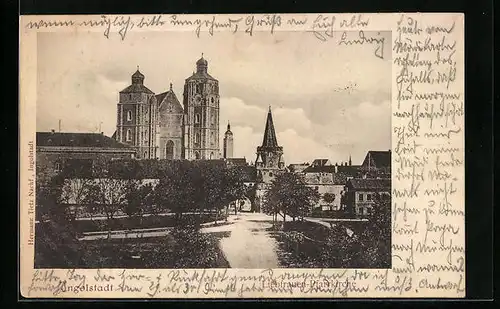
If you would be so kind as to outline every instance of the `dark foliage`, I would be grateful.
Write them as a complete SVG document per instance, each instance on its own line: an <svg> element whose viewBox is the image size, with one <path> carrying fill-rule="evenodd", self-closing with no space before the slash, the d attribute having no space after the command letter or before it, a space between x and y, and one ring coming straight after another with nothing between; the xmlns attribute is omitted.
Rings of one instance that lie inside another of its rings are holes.
<svg viewBox="0 0 500 309"><path fill-rule="evenodd" d="M330 229L315 223L300 221L286 223L282 231L275 234L285 254L281 254L282 264L289 267L318 268L390 268L391 262L391 247L390 200L376 195L373 215L369 218L369 222L345 222L337 223ZM349 229L354 233L350 236L345 230Z"/></svg>

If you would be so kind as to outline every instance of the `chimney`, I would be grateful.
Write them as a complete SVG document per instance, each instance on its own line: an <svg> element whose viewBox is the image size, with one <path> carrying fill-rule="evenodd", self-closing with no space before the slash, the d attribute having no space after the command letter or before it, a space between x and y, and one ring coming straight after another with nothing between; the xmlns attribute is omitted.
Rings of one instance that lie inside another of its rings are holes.
<svg viewBox="0 0 500 309"><path fill-rule="evenodd" d="M102 133L101 131L101 135L104 135L103 131Z"/></svg>
<svg viewBox="0 0 500 309"><path fill-rule="evenodd" d="M53 129L52 128L51 133L55 133L55 130Z"/></svg>

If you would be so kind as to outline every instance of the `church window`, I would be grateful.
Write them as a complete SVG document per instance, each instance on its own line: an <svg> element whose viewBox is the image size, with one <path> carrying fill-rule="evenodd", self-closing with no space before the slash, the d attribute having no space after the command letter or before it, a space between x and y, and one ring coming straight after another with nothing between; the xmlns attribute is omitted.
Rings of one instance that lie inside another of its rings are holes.
<svg viewBox="0 0 500 309"><path fill-rule="evenodd" d="M212 132L211 131L210 136L211 143L213 146L214 142L214 133Z"/></svg>
<svg viewBox="0 0 500 309"><path fill-rule="evenodd" d="M200 123L200 115L199 114L195 114L195 123L198 123L196 124Z"/></svg>
<svg viewBox="0 0 500 309"><path fill-rule="evenodd" d="M131 141L131 131L129 128L126 132L126 141Z"/></svg>
<svg viewBox="0 0 500 309"><path fill-rule="evenodd" d="M211 98L211 102L213 105L214 101L214 98Z"/></svg>
<svg viewBox="0 0 500 309"><path fill-rule="evenodd" d="M269 172L269 176L272 177L273 175L273 173L271 172Z"/></svg>
<svg viewBox="0 0 500 309"><path fill-rule="evenodd" d="M127 111L127 121L131 121L132 119L132 111L128 110L130 111Z"/></svg>
<svg viewBox="0 0 500 309"><path fill-rule="evenodd" d="M147 156L147 151L145 151L144 154L144 158L148 157Z"/></svg>
<svg viewBox="0 0 500 309"><path fill-rule="evenodd" d="M212 160L213 159L213 155L214 155L212 151L210 154L210 159Z"/></svg>
<svg viewBox="0 0 500 309"><path fill-rule="evenodd" d="M129 94L129 99L132 100L132 94Z"/></svg>
<svg viewBox="0 0 500 309"><path fill-rule="evenodd" d="M200 133L196 133L195 136L195 143L200 143Z"/></svg>
<svg viewBox="0 0 500 309"><path fill-rule="evenodd" d="M202 94L203 90L203 84L199 83L201 84L197 84L196 86L197 92L198 94Z"/></svg>
<svg viewBox="0 0 500 309"><path fill-rule="evenodd" d="M200 155L199 152L195 152L195 159L198 160L200 159Z"/></svg>
<svg viewBox="0 0 500 309"><path fill-rule="evenodd" d="M174 155L174 145L173 141L169 140L166 144L165 154L165 158L169 160L172 160Z"/></svg>

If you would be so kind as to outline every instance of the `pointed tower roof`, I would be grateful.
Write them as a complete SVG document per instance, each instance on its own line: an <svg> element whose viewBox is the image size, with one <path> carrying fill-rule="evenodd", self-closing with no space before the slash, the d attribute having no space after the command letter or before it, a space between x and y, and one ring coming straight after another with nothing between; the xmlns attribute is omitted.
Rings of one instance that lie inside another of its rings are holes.
<svg viewBox="0 0 500 309"><path fill-rule="evenodd" d="M232 134L230 127L230 123L228 120L227 129L227 130L225 134L228 135L230 134L231 136Z"/></svg>
<svg viewBox="0 0 500 309"><path fill-rule="evenodd" d="M262 147L271 148L278 147L278 144L274 127L271 109L271 107L269 107L265 129L263 140Z"/></svg>

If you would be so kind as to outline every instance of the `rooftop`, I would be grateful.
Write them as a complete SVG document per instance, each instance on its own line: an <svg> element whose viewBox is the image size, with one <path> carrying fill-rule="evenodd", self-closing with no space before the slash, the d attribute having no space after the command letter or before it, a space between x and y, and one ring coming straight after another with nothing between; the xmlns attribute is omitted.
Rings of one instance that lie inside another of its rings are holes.
<svg viewBox="0 0 500 309"><path fill-rule="evenodd" d="M110 148L128 148L130 147L100 133L89 133L45 132L36 132L36 146L59 147L87 147Z"/></svg>
<svg viewBox="0 0 500 309"><path fill-rule="evenodd" d="M365 167L369 166L378 168L389 167L391 166L391 152L390 150L388 151L370 151L368 152L362 165Z"/></svg>
<svg viewBox="0 0 500 309"><path fill-rule="evenodd" d="M356 190L363 190L384 189L390 189L391 187L391 179L387 178L381 179L373 179L369 178L365 179L356 178L348 180L347 184Z"/></svg>
<svg viewBox="0 0 500 309"><path fill-rule="evenodd" d="M179 111L183 111L183 108L180 102L174 92L172 88L172 84L170 84L170 89L167 91L156 95L157 103L158 101L158 105L161 109L163 102L167 103L172 102L175 107L175 109Z"/></svg>

